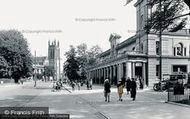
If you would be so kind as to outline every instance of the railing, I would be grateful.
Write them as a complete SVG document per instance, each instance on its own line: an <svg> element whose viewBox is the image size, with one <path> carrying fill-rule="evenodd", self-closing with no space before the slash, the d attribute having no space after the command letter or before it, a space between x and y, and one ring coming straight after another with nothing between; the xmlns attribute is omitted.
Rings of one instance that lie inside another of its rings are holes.
<svg viewBox="0 0 190 119"><path fill-rule="evenodd" d="M190 88L184 87L184 86L178 89L175 88L175 86L173 86L169 88L168 91L168 101L171 102L184 103L188 102L189 104L190 100Z"/></svg>

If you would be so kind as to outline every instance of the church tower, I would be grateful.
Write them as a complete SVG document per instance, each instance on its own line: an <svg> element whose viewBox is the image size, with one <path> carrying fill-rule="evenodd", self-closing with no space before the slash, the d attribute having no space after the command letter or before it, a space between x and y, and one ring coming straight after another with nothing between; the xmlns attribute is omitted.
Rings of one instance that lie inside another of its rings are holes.
<svg viewBox="0 0 190 119"><path fill-rule="evenodd" d="M60 71L60 55L59 40L57 43L56 40L55 40L52 42L48 41L48 56L49 66L52 67L52 68L55 72L54 80L59 80L61 78Z"/></svg>

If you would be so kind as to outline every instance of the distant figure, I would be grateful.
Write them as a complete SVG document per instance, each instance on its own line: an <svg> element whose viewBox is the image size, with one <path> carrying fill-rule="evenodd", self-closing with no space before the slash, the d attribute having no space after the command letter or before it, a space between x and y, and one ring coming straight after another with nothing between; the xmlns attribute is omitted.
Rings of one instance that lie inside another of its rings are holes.
<svg viewBox="0 0 190 119"><path fill-rule="evenodd" d="M36 81L38 80L34 79L34 87L36 87L37 83Z"/></svg>
<svg viewBox="0 0 190 119"><path fill-rule="evenodd" d="M133 102L136 98L136 92L137 86L136 82L134 78L132 78L131 85L131 98L133 98Z"/></svg>
<svg viewBox="0 0 190 119"><path fill-rule="evenodd" d="M105 102L108 102L106 101L110 102L110 95L111 89L110 91L111 86L108 79L107 78L104 82L104 90Z"/></svg>
<svg viewBox="0 0 190 119"><path fill-rule="evenodd" d="M119 101L122 101L122 97L124 85L124 82L120 80L117 85L119 98Z"/></svg>
<svg viewBox="0 0 190 119"><path fill-rule="evenodd" d="M81 86L80 82L77 83L78 89L79 90L80 90L80 86Z"/></svg>
<svg viewBox="0 0 190 119"><path fill-rule="evenodd" d="M89 90L89 83L88 79L86 83L87 87L87 90Z"/></svg>
<svg viewBox="0 0 190 119"><path fill-rule="evenodd" d="M131 86L131 79L128 77L126 81L126 85L127 95L129 94Z"/></svg>
<svg viewBox="0 0 190 119"><path fill-rule="evenodd" d="M20 79L20 82L23 86L23 79Z"/></svg>
<svg viewBox="0 0 190 119"><path fill-rule="evenodd" d="M73 81L71 85L72 85L72 91L76 90L75 89L75 83Z"/></svg>
<svg viewBox="0 0 190 119"><path fill-rule="evenodd" d="M139 81L140 85L139 88L142 89L144 88L144 84L143 86L144 81L142 77L139 77Z"/></svg>
<svg viewBox="0 0 190 119"><path fill-rule="evenodd" d="M89 83L89 87L92 91L92 79L90 79Z"/></svg>

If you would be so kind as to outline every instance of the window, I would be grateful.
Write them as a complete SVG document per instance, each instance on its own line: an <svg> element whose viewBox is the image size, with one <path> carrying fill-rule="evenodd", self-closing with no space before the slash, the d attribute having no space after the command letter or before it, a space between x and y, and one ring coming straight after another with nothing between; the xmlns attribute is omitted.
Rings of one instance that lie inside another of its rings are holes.
<svg viewBox="0 0 190 119"><path fill-rule="evenodd" d="M182 43L178 43L174 48L174 53L173 51L174 55L175 56L186 56L186 47L185 49Z"/></svg>
<svg viewBox="0 0 190 119"><path fill-rule="evenodd" d="M141 43L140 46L140 52L143 53L143 43Z"/></svg>
<svg viewBox="0 0 190 119"><path fill-rule="evenodd" d="M159 55L160 53L159 48L160 50L159 46L160 48L160 42L158 41L156 41L156 55Z"/></svg>
<svg viewBox="0 0 190 119"><path fill-rule="evenodd" d="M160 69L160 65L156 65L156 75L159 79Z"/></svg>
<svg viewBox="0 0 190 119"><path fill-rule="evenodd" d="M185 65L173 65L173 72L180 72L187 73L187 66Z"/></svg>
<svg viewBox="0 0 190 119"><path fill-rule="evenodd" d="M149 9L148 7L148 18L151 18L151 12L152 12L150 7Z"/></svg>
<svg viewBox="0 0 190 119"><path fill-rule="evenodd" d="M140 18L140 28L143 29L143 20L144 22L143 17L143 13Z"/></svg>
<svg viewBox="0 0 190 119"><path fill-rule="evenodd" d="M181 43L180 42L177 46L177 55L182 56L183 56L183 44Z"/></svg>
<svg viewBox="0 0 190 119"><path fill-rule="evenodd" d="M177 47L177 55L183 56L182 55L182 51L181 47Z"/></svg>

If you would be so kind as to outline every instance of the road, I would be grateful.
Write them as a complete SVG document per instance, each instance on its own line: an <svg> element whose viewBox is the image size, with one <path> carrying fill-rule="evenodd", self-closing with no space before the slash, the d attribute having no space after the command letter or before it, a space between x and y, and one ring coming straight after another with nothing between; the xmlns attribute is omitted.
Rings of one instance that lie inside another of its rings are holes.
<svg viewBox="0 0 190 119"><path fill-rule="evenodd" d="M0 103L1 107L8 106L14 106L19 107L36 106L49 107L49 112L52 114L61 114L63 113L70 114L71 119L103 119L107 118L114 119L190 119L190 108L171 104L165 103L167 96L165 92L155 92L149 89L139 90L137 94L137 101L132 101L129 95L124 95L122 102L118 101L117 91L116 88L112 87L111 94L111 103L104 102L103 91L103 86L93 86L93 90L86 90L86 87L83 87L79 90L72 91L70 87L64 84L64 88L60 91L54 92L52 90L52 82L41 82L39 81L36 88L33 87L34 83L32 82L26 82L22 85L13 84L0 86Z"/></svg>

